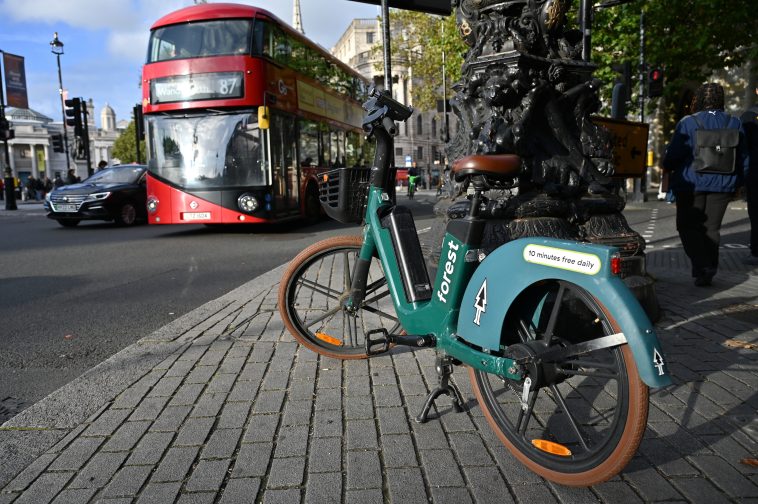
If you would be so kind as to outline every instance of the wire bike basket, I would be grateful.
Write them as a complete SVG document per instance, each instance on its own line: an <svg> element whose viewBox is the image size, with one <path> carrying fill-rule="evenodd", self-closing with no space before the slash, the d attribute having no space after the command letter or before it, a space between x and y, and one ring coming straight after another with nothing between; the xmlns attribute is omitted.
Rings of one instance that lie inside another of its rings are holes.
<svg viewBox="0 0 758 504"><path fill-rule="evenodd" d="M329 217L343 223L360 224L364 217L368 194L370 169L366 167L358 167L354 168L342 167L322 173L319 177L319 198L322 207Z"/></svg>

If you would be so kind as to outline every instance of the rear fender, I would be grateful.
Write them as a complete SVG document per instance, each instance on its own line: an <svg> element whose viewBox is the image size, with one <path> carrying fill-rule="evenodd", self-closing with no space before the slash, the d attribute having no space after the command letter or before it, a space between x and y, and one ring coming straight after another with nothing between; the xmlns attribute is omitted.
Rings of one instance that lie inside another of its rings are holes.
<svg viewBox="0 0 758 504"><path fill-rule="evenodd" d="M653 326L637 300L621 279L611 272L611 259L618 249L605 246L546 238L522 238L503 245L487 256L473 274L463 296L457 327L457 335L469 343L490 351L499 351L501 342L503 326L508 309L520 293L537 282L552 279L567 280L582 287L595 297L619 325L631 349L642 380L651 387L661 387L673 383Z"/></svg>

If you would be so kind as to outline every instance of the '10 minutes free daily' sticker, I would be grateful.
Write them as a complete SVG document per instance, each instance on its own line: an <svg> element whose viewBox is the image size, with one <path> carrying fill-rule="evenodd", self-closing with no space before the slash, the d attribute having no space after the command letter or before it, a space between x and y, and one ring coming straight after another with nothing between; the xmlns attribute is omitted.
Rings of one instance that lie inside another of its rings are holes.
<svg viewBox="0 0 758 504"><path fill-rule="evenodd" d="M552 247L530 244L525 247L523 253L524 260L531 263L562 269L589 275L594 275L600 271L601 267L601 263L600 259L597 255Z"/></svg>

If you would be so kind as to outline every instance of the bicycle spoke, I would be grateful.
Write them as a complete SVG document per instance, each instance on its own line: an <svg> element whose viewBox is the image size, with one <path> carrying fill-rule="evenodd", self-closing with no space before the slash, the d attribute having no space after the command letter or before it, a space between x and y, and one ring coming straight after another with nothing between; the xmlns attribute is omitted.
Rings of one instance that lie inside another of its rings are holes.
<svg viewBox="0 0 758 504"><path fill-rule="evenodd" d="M561 408L567 417L572 428L576 434L582 446L585 450L589 450L588 446L575 419L569 410L566 402L559 390L557 386L554 384L550 386L550 388L554 395L554 399L559 403Z"/></svg>
<svg viewBox="0 0 758 504"><path fill-rule="evenodd" d="M386 285L386 278L382 278L380 279L375 281L367 285L365 292L367 294L372 293L376 290L385 285Z"/></svg>
<svg viewBox="0 0 758 504"><path fill-rule="evenodd" d="M327 318L331 317L341 310L341 306L336 306L336 307L326 312L318 318L308 321L307 322L306 327L309 329L314 325L318 323Z"/></svg>
<svg viewBox="0 0 758 504"><path fill-rule="evenodd" d="M552 338L561 308L565 291L566 290L564 285L560 284L549 318L547 326L544 335L545 338L548 342Z"/></svg>
<svg viewBox="0 0 758 504"><path fill-rule="evenodd" d="M365 299L363 303L367 305L375 302L386 297L390 294L389 290L388 290L386 291L385 291L380 294L378 294L374 297L369 299Z"/></svg>
<svg viewBox="0 0 758 504"><path fill-rule="evenodd" d="M362 309L379 316L393 321L398 321L397 317L390 314L377 308L368 306L362 306L361 309Z"/></svg>
<svg viewBox="0 0 758 504"><path fill-rule="evenodd" d="M330 298L335 299L339 299L342 293L331 288L330 287L319 284L314 281L301 278L297 281L299 286L305 286L310 288L317 293L322 294Z"/></svg>

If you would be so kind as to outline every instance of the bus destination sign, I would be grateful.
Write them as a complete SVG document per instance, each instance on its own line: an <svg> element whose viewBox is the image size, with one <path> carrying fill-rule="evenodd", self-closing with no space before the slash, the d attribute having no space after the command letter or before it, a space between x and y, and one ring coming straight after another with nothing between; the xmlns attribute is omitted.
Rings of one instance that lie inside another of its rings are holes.
<svg viewBox="0 0 758 504"><path fill-rule="evenodd" d="M151 103L155 104L186 101L217 99L239 98L243 97L243 77L241 72L218 72L216 73L209 73L168 77L155 79L151 83Z"/></svg>

